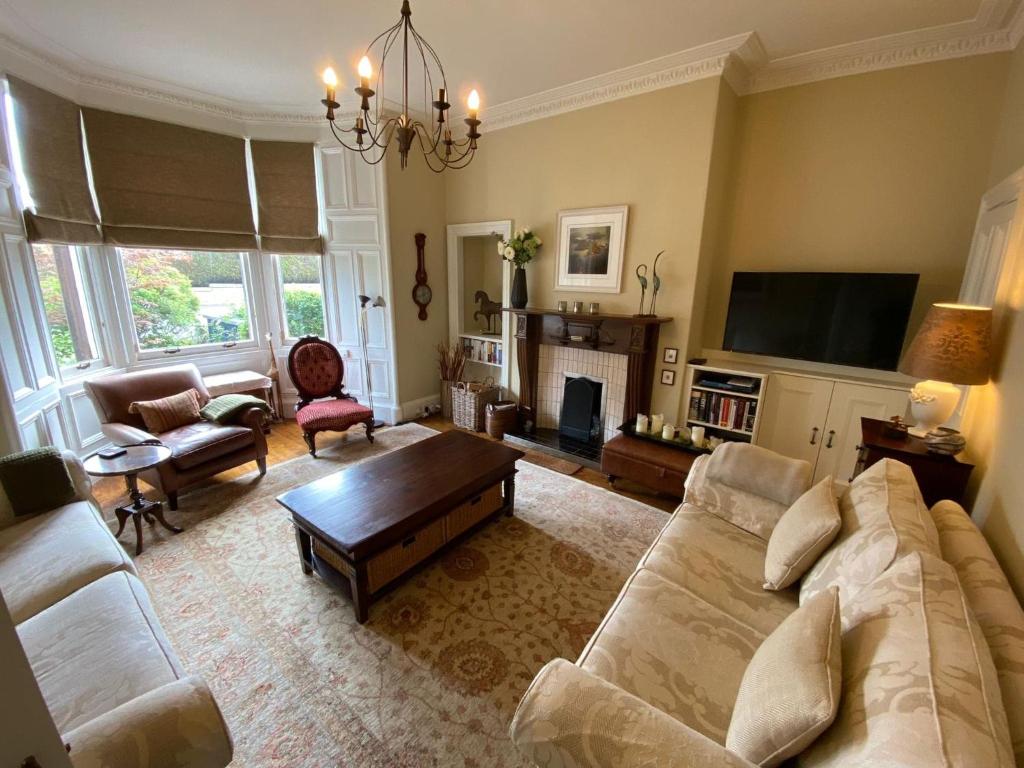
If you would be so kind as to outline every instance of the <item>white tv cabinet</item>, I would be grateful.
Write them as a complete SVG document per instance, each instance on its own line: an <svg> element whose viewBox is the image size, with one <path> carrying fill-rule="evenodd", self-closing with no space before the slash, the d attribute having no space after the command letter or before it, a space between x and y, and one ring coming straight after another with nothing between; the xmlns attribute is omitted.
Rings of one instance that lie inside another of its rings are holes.
<svg viewBox="0 0 1024 768"><path fill-rule="evenodd" d="M894 415L907 416L909 384L885 379L882 373L878 380L859 375L843 376L833 371L818 371L725 360L709 360L703 365L688 365L681 409L687 413L695 377L699 380L701 371L719 371L742 377L757 377L761 380L756 420L750 433L732 438L747 440L785 455L806 460L813 466L815 482L831 474L838 486L846 485L852 478L861 440L861 416L887 420Z"/></svg>

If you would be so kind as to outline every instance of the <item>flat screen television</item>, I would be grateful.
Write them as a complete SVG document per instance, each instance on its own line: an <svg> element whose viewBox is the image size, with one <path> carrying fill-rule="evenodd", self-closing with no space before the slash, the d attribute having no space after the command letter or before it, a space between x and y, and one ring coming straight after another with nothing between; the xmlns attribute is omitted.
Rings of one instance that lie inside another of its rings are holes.
<svg viewBox="0 0 1024 768"><path fill-rule="evenodd" d="M733 278L723 345L725 350L876 369L895 370L899 360L919 278L919 274L873 273L735 272Z"/></svg>

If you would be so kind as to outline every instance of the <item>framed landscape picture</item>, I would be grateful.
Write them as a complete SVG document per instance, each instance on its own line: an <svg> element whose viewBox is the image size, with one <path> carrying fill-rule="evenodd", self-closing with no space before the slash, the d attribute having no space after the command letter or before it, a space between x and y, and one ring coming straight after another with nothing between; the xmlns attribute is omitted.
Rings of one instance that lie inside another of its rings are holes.
<svg viewBox="0 0 1024 768"><path fill-rule="evenodd" d="M618 206L560 211L558 217L558 236L556 290L619 293L621 289L621 281L628 206Z"/></svg>

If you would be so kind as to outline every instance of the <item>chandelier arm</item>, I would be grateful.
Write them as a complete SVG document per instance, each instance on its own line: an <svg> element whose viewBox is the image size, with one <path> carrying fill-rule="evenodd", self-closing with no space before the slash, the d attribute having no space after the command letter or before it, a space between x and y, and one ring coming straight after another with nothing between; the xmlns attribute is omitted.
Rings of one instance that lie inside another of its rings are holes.
<svg viewBox="0 0 1024 768"><path fill-rule="evenodd" d="M348 132L343 129L337 129L332 123L330 126L337 142L347 149L362 154L368 151L374 145L368 146L353 146L346 142L344 138L338 132Z"/></svg>
<svg viewBox="0 0 1024 768"><path fill-rule="evenodd" d="M428 131L425 125L419 121L414 121L413 126L417 133L418 140L425 153L426 152L436 153L441 141L441 124L438 124L436 134L432 131ZM430 144L429 149L423 146L423 138L426 137L428 143Z"/></svg>
<svg viewBox="0 0 1024 768"><path fill-rule="evenodd" d="M367 48L367 53L382 36L387 35L383 44L379 69L376 83L377 93L377 99L372 116L368 111L365 117L367 122L375 126L381 124L384 112L385 70L385 63L388 55L397 38L402 26L401 21L380 36Z"/></svg>

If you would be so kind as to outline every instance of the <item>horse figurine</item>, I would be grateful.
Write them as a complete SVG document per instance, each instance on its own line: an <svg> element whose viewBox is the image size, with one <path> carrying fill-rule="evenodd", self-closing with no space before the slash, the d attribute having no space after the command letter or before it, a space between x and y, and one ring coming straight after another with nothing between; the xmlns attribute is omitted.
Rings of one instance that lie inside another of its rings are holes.
<svg viewBox="0 0 1024 768"><path fill-rule="evenodd" d="M498 317L500 323L500 318L502 307L501 302L496 302L491 300L486 292L482 290L476 290L474 297L474 302L480 304L480 309L474 312L474 320L478 319L481 314L486 319L487 325L487 334L496 333L498 332L492 329L492 318Z"/></svg>

